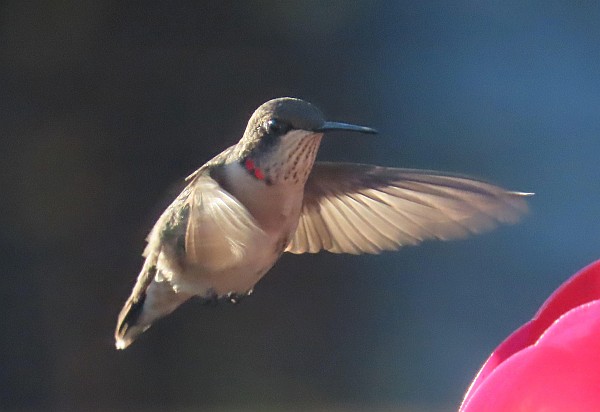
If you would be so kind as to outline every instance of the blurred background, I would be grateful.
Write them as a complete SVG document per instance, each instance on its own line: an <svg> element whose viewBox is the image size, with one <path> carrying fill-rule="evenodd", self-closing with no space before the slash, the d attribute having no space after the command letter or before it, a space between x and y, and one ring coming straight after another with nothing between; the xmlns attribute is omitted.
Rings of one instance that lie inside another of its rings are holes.
<svg viewBox="0 0 600 412"><path fill-rule="evenodd" d="M600 117L600 7L596 1L300 1L57 1L21 2L0 2L0 262L0 410L394 410L427 411L456 409L467 386L489 353L509 333L531 317L550 292L575 271L600 257L599 187ZM117 315L141 267L144 238L187 174L239 139L253 110L266 99L290 95L312 101L333 120L369 125L381 131L377 137L338 134L324 140L319 158L458 172L485 179L511 189L536 192L529 215L521 223L463 241L429 243L378 256L286 255L257 286L254 295L240 304L208 308L192 301L148 331L128 351L116 352L112 337Z"/></svg>

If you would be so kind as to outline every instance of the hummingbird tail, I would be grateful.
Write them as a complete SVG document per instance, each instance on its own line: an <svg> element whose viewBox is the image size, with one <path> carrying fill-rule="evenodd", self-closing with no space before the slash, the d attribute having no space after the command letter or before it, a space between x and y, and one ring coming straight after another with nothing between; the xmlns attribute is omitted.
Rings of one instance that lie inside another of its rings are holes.
<svg viewBox="0 0 600 412"><path fill-rule="evenodd" d="M142 312L146 295L144 294L139 300L134 301L133 296L128 299L119 315L119 319L115 333L115 345L117 349L125 349L142 333L151 325L141 325L137 322Z"/></svg>
<svg viewBox="0 0 600 412"><path fill-rule="evenodd" d="M191 295L179 292L175 292L169 283L165 281L159 282L152 280L144 291L140 291L135 289L125 304L119 315L117 325L115 332L115 345L117 349L125 349L157 320L169 314L191 297Z"/></svg>

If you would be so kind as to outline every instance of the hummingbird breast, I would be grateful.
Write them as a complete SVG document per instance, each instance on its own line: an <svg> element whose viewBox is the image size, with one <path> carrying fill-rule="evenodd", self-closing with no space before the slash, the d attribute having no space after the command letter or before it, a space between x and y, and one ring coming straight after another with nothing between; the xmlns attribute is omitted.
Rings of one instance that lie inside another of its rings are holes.
<svg viewBox="0 0 600 412"><path fill-rule="evenodd" d="M237 199L250 213L264 231L276 237L280 237L294 231L298 222L303 199L303 184L282 184L277 182L284 180L286 172L281 173L282 179L277 179L270 184L256 178L246 170L244 166L237 163L233 163L224 167L220 182L221 186ZM292 179L293 173L289 172L288 180Z"/></svg>

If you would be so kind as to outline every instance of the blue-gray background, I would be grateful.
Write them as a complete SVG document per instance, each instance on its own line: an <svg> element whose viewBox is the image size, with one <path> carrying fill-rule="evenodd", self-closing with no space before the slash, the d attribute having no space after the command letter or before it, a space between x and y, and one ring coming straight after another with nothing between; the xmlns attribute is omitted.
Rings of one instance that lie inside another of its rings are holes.
<svg viewBox="0 0 600 412"><path fill-rule="evenodd" d="M0 206L1 281L0 290L0 409L55 410L239 409L243 410L331 408L365 410L411 405L426 410L455 408L474 374L491 350L510 332L530 318L549 293L573 272L600 256L599 188L600 116L600 8L595 1L326 1L168 2L70 1L24 2L14 0L0 3ZM511 189L536 192L529 215L521 224L463 241L429 243L378 256L285 256L242 305L208 309L193 301L150 330L126 352L114 351L112 337L116 316L139 271L145 234L175 191L177 181L239 138L249 115L263 100L286 95L304 98L318 105L331 119L378 127L380 136L335 135L324 141L319 157L459 172L487 179Z"/></svg>

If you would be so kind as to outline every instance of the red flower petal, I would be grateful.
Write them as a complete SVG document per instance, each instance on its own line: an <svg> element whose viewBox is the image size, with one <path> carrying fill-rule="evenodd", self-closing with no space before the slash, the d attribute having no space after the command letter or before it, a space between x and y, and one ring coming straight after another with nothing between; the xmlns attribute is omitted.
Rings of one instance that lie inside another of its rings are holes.
<svg viewBox="0 0 600 412"><path fill-rule="evenodd" d="M496 368L517 353L535 344L545 331L562 315L571 309L592 301L600 299L600 261L597 261L577 273L564 283L547 299L533 319L514 332L503 342L497 348L490 356L475 378L465 396L461 410L467 405L483 383Z"/></svg>
<svg viewBox="0 0 600 412"><path fill-rule="evenodd" d="M593 411L600 410L600 326L600 300L577 307L568 312L553 324L542 336L535 345L530 346L515 354L500 365L480 385L465 402L460 409L464 412L481 411Z"/></svg>

